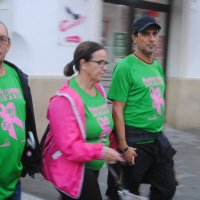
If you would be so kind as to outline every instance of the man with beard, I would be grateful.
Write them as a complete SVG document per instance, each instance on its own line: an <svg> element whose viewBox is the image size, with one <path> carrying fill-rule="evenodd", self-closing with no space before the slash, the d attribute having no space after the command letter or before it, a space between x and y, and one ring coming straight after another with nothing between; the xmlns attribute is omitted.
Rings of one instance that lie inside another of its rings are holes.
<svg viewBox="0 0 200 200"><path fill-rule="evenodd" d="M125 181L126 187L133 193L139 195L139 186L144 180L150 183L150 200L170 200L174 195L176 188L176 182L175 178L173 157L176 151L173 148L168 140L163 133L163 129L165 106L164 102L165 82L164 74L161 66L154 57L153 54L155 52L159 37L160 26L153 17L148 16L144 16L135 21L132 27L132 40L135 46L135 50L133 54L129 55L118 63L114 70L111 85L108 94L108 98L112 101L113 105L112 110L119 149L122 153L124 158L128 164L124 169ZM116 189L113 183L113 177L109 173L108 180L108 188L106 194L112 199L117 199ZM133 148L136 148L137 156L134 160L134 153Z"/></svg>

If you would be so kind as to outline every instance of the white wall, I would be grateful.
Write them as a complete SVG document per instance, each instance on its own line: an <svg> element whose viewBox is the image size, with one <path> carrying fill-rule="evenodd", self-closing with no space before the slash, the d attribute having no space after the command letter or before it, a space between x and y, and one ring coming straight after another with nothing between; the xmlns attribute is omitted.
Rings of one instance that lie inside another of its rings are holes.
<svg viewBox="0 0 200 200"><path fill-rule="evenodd" d="M173 1L172 17L171 24L171 31L169 37L169 47L168 58L167 75L168 77L183 78L200 78L200 69L199 65L200 49L200 42L199 38L200 32L199 20L200 18L200 0L195 1L189 0L180 0L178 1Z"/></svg>
<svg viewBox="0 0 200 200"><path fill-rule="evenodd" d="M168 58L167 75L169 77L177 77L181 76L181 71L183 71L183 68L180 66L181 54L183 50L181 50L184 39L185 33L182 32L181 28L183 25L183 6L182 2L185 0L181 1L174 1L173 3L171 20L169 38Z"/></svg>
<svg viewBox="0 0 200 200"><path fill-rule="evenodd" d="M194 0L190 2L189 9L189 20L188 33L189 37L188 54L188 60L186 73L188 78L200 78L200 37L200 1L198 0L194 1Z"/></svg>
<svg viewBox="0 0 200 200"><path fill-rule="evenodd" d="M59 30L59 23L61 19L63 10L61 10L63 5L75 6L77 3L77 9L80 8L80 14L86 16L86 20L83 25L80 25L81 29L77 29L76 35L83 35L82 40L89 40L100 41L102 12L102 4L101 0L78 0L74 1L66 0L33 0L6 0L11 2L7 10L0 10L0 17L3 22L5 22L9 30L12 43L12 47L6 58L8 60L20 66L24 71L30 75L62 75L63 67L72 60L74 50L77 45L77 42L71 45L67 44L62 45L60 41L62 37Z"/></svg>

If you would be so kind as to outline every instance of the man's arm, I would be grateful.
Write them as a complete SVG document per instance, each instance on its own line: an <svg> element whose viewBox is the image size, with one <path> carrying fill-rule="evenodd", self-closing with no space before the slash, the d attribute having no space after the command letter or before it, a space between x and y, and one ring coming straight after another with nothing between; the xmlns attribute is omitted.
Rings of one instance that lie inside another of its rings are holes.
<svg viewBox="0 0 200 200"><path fill-rule="evenodd" d="M113 117L115 126L115 131L117 135L118 144L119 148L123 153L123 155L125 159L129 164L133 164L134 158L136 155L135 149L131 147L128 146L126 140L125 131L125 127L123 114L125 105L125 103L117 101L113 101L113 105L112 112Z"/></svg>

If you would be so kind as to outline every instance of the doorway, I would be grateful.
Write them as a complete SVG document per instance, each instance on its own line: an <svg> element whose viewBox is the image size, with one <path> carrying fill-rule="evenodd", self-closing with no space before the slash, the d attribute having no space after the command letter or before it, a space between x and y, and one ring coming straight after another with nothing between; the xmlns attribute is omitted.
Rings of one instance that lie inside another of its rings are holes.
<svg viewBox="0 0 200 200"><path fill-rule="evenodd" d="M133 47L131 39L131 30L132 24L137 18L142 16L147 15L155 17L157 21L158 21L162 28L160 32L159 42L157 49L154 56L162 64L164 71L166 71L167 59L167 47L169 28L169 20L171 5L171 0L154 0L148 1L136 0L129 1L131 0L104 0L103 6L102 37L102 43L106 48L109 54L109 59L111 63L109 71L112 72L113 69L117 62L123 58L127 55L133 52Z"/></svg>

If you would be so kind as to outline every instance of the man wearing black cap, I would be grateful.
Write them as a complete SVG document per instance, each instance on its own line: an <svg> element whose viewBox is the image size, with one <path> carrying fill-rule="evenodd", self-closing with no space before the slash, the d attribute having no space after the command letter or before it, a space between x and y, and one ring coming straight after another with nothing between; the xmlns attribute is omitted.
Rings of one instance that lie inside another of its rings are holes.
<svg viewBox="0 0 200 200"><path fill-rule="evenodd" d="M155 52L159 36L160 26L153 17L145 16L139 19L132 25L132 40L135 46L135 50L133 54L129 55L119 62L114 70L110 89L108 93L108 97L113 103L113 116L115 124L115 131L117 136L119 148L128 164L125 168L125 182L128 189L135 194L139 194L139 186L144 180L150 183L150 200L170 200L174 195L176 188L176 182L175 178L173 157L176 152L162 132L163 131L164 115L165 107L164 103L165 81L164 74L161 65L154 59L153 54ZM109 174L108 181L108 189L106 193L111 199L117 199L112 182L112 178ZM131 147L136 148L137 155L134 159L134 151Z"/></svg>

